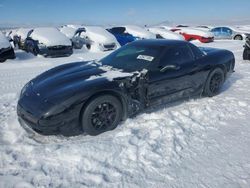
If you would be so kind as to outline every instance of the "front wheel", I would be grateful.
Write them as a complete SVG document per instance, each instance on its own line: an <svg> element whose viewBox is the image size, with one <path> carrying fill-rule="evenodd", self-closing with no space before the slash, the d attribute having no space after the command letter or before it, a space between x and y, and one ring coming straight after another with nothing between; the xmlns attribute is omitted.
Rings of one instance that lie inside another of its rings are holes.
<svg viewBox="0 0 250 188"><path fill-rule="evenodd" d="M250 49L246 49L246 47L243 52L243 60L250 60Z"/></svg>
<svg viewBox="0 0 250 188"><path fill-rule="evenodd" d="M217 68L215 69L210 73L206 82L206 83L203 94L206 96L212 97L218 94L220 90L222 85L223 85L225 78L225 76L223 70L221 68Z"/></svg>
<svg viewBox="0 0 250 188"><path fill-rule="evenodd" d="M120 101L115 97L111 95L103 95L105 96L100 96L95 98L89 102L83 112L81 121L83 130L88 134L94 136L102 133L107 131L115 129L121 120L122 118L122 106Z"/></svg>

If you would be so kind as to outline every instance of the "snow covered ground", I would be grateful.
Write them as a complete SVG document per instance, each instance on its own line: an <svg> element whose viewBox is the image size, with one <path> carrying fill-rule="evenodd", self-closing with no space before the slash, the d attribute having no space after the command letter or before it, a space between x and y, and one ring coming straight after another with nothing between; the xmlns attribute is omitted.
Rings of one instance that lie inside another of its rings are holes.
<svg viewBox="0 0 250 188"><path fill-rule="evenodd" d="M202 44L198 42L193 42L199 45L228 49L233 51L236 57L236 71L224 84L221 94L212 98L199 97L162 106L139 115L120 124L116 130L101 135L97 137L83 136L68 138L52 136L48 137L41 136L33 139L19 126L15 109L20 90L24 84L38 74L50 68L64 63L82 60L98 59L108 53L85 53L79 49L70 57L53 59L33 56L21 51L16 52L17 59L8 61L0 65L0 187L6 188L11 187L19 188L42 187L136 187L208 188L250 188L250 61L242 61L243 41L216 41L209 44Z"/></svg>

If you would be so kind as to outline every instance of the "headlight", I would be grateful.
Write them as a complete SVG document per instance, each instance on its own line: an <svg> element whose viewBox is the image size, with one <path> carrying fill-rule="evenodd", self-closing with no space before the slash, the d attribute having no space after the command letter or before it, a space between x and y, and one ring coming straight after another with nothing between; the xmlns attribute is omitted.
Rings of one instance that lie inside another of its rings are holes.
<svg viewBox="0 0 250 188"><path fill-rule="evenodd" d="M66 110L66 107L62 105L56 105L51 108L44 114L43 119L46 119L57 115L61 113ZM48 104L52 105L51 103Z"/></svg>
<svg viewBox="0 0 250 188"><path fill-rule="evenodd" d="M29 85L29 83L27 83L21 90L19 97L19 98L23 98L22 97L26 91Z"/></svg>
<svg viewBox="0 0 250 188"><path fill-rule="evenodd" d="M38 47L39 49L46 48L46 45L42 43L38 43Z"/></svg>

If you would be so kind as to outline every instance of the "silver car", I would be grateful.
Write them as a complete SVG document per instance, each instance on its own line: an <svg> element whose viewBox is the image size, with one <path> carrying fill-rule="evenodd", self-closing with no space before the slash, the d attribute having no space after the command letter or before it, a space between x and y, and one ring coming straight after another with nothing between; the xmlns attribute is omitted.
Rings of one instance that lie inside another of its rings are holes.
<svg viewBox="0 0 250 188"><path fill-rule="evenodd" d="M237 29L239 28L229 27L216 27L212 29L211 28L211 32L214 34L214 38L217 39L229 39L238 40L242 40L246 38L246 34L248 34L248 32L243 30Z"/></svg>

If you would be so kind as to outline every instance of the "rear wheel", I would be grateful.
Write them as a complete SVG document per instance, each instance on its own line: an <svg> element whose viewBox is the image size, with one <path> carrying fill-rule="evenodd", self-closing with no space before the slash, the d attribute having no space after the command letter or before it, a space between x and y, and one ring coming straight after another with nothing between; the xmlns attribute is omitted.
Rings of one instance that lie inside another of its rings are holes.
<svg viewBox="0 0 250 188"><path fill-rule="evenodd" d="M211 97L212 97L218 94L220 90L222 85L223 85L225 78L225 76L223 70L221 68L217 68L215 69L209 74L204 90L204 95Z"/></svg>
<svg viewBox="0 0 250 188"><path fill-rule="evenodd" d="M94 136L102 133L107 131L115 129L121 120L122 116L122 106L120 101L115 97L111 95L103 95L105 96L100 96L95 98L89 102L83 112L82 117L82 126L84 131L88 134Z"/></svg>
<svg viewBox="0 0 250 188"><path fill-rule="evenodd" d="M236 35L234 38L234 40L243 40L243 37L240 35Z"/></svg>

